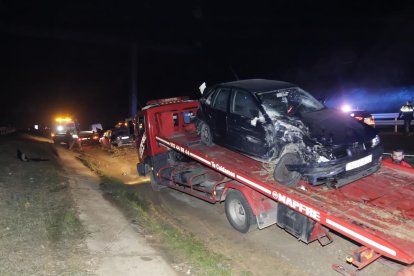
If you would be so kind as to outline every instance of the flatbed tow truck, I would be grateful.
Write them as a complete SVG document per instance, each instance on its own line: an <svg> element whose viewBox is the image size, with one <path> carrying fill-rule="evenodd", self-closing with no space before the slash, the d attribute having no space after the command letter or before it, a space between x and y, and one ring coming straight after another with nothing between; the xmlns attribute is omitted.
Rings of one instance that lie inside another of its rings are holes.
<svg viewBox="0 0 414 276"><path fill-rule="evenodd" d="M225 202L226 215L231 225L240 232L246 233L254 223L260 229L276 224L307 244L317 239L323 247L333 241L328 229L333 230L362 245L344 259L355 266L358 270L351 270L343 265L333 264L332 268L344 275L356 275L358 271L381 257L388 263L395 263L404 265L397 275L414 275L414 169L384 163L379 171L372 175L358 180L339 188L331 188L324 186L313 186L302 179L296 187L289 187L275 182L270 169L262 163L246 156L217 145L208 147L201 143L195 123L191 119L198 109L198 102L177 98L152 101L138 113L135 120L139 161L137 168L140 175L150 175L152 187L157 190L167 187L186 193L212 203Z"/></svg>

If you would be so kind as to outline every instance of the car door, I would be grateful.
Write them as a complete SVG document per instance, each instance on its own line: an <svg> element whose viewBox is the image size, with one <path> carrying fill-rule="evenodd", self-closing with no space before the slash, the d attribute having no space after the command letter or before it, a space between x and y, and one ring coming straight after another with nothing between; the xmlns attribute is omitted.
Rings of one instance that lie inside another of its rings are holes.
<svg viewBox="0 0 414 276"><path fill-rule="evenodd" d="M265 130L264 126L265 122L264 118L259 109L259 104L249 92L238 89L233 89L230 102L230 111L228 117L228 146L249 155L260 157L265 157L268 150L265 139Z"/></svg>
<svg viewBox="0 0 414 276"><path fill-rule="evenodd" d="M227 134L227 122L228 104L230 96L231 89L226 87L221 87L217 89L217 91L212 100L211 107L208 112L209 122L207 122L211 129L213 137L213 142L220 144L226 144Z"/></svg>

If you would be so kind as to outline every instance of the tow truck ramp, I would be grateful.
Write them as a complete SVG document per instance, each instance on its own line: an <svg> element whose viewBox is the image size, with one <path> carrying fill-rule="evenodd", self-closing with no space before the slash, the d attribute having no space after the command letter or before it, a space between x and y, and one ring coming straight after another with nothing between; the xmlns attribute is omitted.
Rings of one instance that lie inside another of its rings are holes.
<svg viewBox="0 0 414 276"><path fill-rule="evenodd" d="M411 267L414 262L414 170L400 170L393 166L383 166L377 173L349 184L338 189L329 188L325 186L313 186L302 180L295 188L285 186L275 182L271 174L262 163L240 154L216 145L208 147L199 142L199 137L196 132L184 132L167 137L155 136L158 143L190 158L193 162L174 162L160 169L156 175L163 184L213 203L224 200L230 189L234 188L241 191L249 203L255 216L258 227L263 228L276 223L306 243L317 240L324 246L332 241L327 228L333 230L361 244L359 249L347 256L346 260L361 269L382 256ZM351 273L341 266L333 265L334 270L346 275Z"/></svg>

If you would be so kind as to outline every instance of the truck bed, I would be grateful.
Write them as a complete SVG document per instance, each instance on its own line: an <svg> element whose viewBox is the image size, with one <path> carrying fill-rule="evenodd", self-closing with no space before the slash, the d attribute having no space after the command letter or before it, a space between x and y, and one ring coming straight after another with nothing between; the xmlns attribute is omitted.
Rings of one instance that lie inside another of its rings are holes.
<svg viewBox="0 0 414 276"><path fill-rule="evenodd" d="M329 188L325 186L313 186L302 180L296 188L288 187L275 182L272 175L273 170L270 165L266 165L241 154L216 145L207 147L199 142L199 138L195 132L190 132L168 137L156 137L158 142L185 154L209 167L214 169L291 208L317 221L323 225L342 234L388 258L407 264L414 264L414 169L399 170L394 166L382 166L378 172L337 189Z"/></svg>

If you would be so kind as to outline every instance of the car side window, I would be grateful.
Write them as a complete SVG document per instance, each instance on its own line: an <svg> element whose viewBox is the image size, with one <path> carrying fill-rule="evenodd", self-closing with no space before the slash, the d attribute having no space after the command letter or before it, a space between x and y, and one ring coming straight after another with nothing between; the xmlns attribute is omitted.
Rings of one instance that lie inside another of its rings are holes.
<svg viewBox="0 0 414 276"><path fill-rule="evenodd" d="M224 111L226 112L227 110L228 101L230 92L230 89L228 88L221 88L217 93L216 98L215 96L214 102L212 107L219 110Z"/></svg>
<svg viewBox="0 0 414 276"><path fill-rule="evenodd" d="M254 118L259 116L259 110L256 103L253 98L248 92L236 89L235 91L234 89L232 96L230 112L244 117L250 118Z"/></svg>

